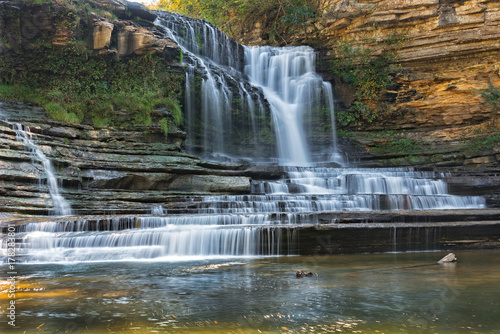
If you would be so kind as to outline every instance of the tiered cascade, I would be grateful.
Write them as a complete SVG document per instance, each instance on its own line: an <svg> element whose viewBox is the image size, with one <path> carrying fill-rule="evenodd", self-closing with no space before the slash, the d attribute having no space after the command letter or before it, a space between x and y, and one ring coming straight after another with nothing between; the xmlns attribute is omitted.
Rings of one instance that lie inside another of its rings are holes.
<svg viewBox="0 0 500 334"><path fill-rule="evenodd" d="M183 60L187 67L185 105L188 137L187 146L191 151L212 159L219 157L234 158L250 158L254 161L278 161L281 165L310 166L314 161L325 160L341 163L336 144L333 99L331 84L323 81L315 71L316 58L314 50L309 47L274 48L268 47L244 47L236 43L206 22L168 13L161 13L157 24L164 28L166 35L177 42L183 50ZM319 145L313 142L320 133L326 144Z"/></svg>
<svg viewBox="0 0 500 334"><path fill-rule="evenodd" d="M314 213L346 211L458 209L477 209L486 207L484 199L476 196L464 197L448 195L446 182L435 178L436 174L429 172L418 172L407 169L361 170L319 168L321 169L301 168L289 170L289 178L274 182L254 182L254 194L237 196L209 196L196 203L196 213L184 215L153 215L145 217L130 217L88 218L77 220L56 220L26 224L21 227L23 246L22 254L30 261L105 261L147 259L181 260L224 256L288 255L297 237L295 227L316 223Z"/></svg>

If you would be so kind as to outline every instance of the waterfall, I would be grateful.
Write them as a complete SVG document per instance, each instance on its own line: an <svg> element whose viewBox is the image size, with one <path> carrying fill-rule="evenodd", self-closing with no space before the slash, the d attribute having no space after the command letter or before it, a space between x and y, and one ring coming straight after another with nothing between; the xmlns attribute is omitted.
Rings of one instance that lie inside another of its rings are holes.
<svg viewBox="0 0 500 334"><path fill-rule="evenodd" d="M70 205L61 194L51 161L46 156L38 145L36 145L32 138L29 127L24 127L20 124L13 124L16 131L16 140L20 142L31 151L33 160L36 160L40 162L42 166L46 176L47 185L52 202L53 208L53 214L61 216L71 215L72 211Z"/></svg>
<svg viewBox="0 0 500 334"><path fill-rule="evenodd" d="M318 160L314 155L313 136L328 136L329 145L322 148L332 162L342 165L335 135L334 101L331 84L323 81L315 71L315 53L311 47L244 47L237 44L208 23L169 13L159 13L158 27L163 28L167 36L178 43L184 53L186 72L184 109L187 122L188 148L207 158L221 157L226 159L250 157L255 160L270 161L277 155L282 178L273 180L252 180L252 193L243 195L195 196L189 204L189 214L175 215L175 203L152 203L148 216L67 218L49 219L42 222L26 222L18 226L19 262L63 262L151 260L174 261L217 257L290 255L302 226L325 224L325 218L334 221L336 212L455 209L481 209L486 207L485 199L478 196L456 196L449 194L447 185L437 173L403 168L369 169L312 167ZM70 215L70 206L60 194L50 161L22 127L17 125L17 138L33 152L33 156L43 164L56 215ZM323 124L331 123L332 130L326 135L313 126L313 119ZM275 145L276 150L269 149L270 143ZM397 241L395 228L392 237ZM268 138L275 134L275 142Z"/></svg>
<svg viewBox="0 0 500 334"><path fill-rule="evenodd" d="M333 97L331 85L324 82L315 72L316 57L313 49L305 46L297 47L278 48L268 47L254 47L245 49L245 58L246 62L245 71L253 85L261 88L271 107L278 145L280 164L295 166L311 166L311 159L309 146L306 140L306 130L304 126L306 115L311 115L319 108L324 107L328 108L332 124L332 139L333 144L331 156L338 162L337 147L335 137ZM310 136L313 130L309 129Z"/></svg>
<svg viewBox="0 0 500 334"><path fill-rule="evenodd" d="M438 179L435 172L421 172L406 168L378 169L312 168L295 168L289 167L286 179L274 181L256 181L253 185L253 193L246 195L206 196L192 203L194 213L180 215L166 214L162 206L153 206L151 216L109 217L93 217L70 220L60 219L28 223L19 226L17 236L20 240L20 261L39 262L123 261L145 259L164 261L173 261L219 257L288 255L294 247L297 236L297 226L319 224L318 216L326 213L358 211L430 210L437 209L485 209L485 199L478 196L456 196L448 194L446 183Z"/></svg>
<svg viewBox="0 0 500 334"><path fill-rule="evenodd" d="M164 29L167 36L178 43L184 52L187 65L185 108L187 121L192 120L186 129L188 134L187 148L208 158L222 157L251 158L255 160L271 161L278 155L280 165L301 166L311 166L318 160L311 155L311 139L319 134L329 137L330 146L319 148L328 153L331 162L342 164L336 141L332 87L315 72L316 58L314 50L309 47L274 48L270 47L244 47L231 40L207 22L192 19L172 13L160 13L156 24ZM328 133L321 133L312 123L332 123L332 130ZM200 87L196 88L196 76L201 80ZM264 148L273 144L275 149Z"/></svg>

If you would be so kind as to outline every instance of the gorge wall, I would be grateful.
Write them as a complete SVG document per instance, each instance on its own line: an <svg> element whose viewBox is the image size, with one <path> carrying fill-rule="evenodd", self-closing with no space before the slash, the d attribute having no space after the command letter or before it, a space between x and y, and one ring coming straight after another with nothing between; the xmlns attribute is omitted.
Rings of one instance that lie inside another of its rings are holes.
<svg viewBox="0 0 500 334"><path fill-rule="evenodd" d="M484 0L459 1L439 0L418 0L414 1L396 0L368 1L330 0L323 3L324 13L301 33L297 33L287 42L292 45L309 44L321 51L323 75L334 83L338 103L338 112L349 112L356 100L355 89L332 74L332 62L344 56L339 50L343 44L361 50L369 50L374 57L385 52L396 55L391 75L392 81L381 100L384 104L373 121L357 120L343 126L355 139L360 144L381 164L443 165L448 166L497 164L500 150L498 141L484 149L478 145L464 149L467 139L476 137L498 128L497 107L488 103L481 93L489 87L495 92L500 85L500 2ZM244 32L238 38L241 42L252 44L266 43L266 22L259 23ZM416 144L414 155L419 157L408 158L409 153L398 154L398 149L384 150L384 145L403 140ZM381 152L392 154L375 154Z"/></svg>

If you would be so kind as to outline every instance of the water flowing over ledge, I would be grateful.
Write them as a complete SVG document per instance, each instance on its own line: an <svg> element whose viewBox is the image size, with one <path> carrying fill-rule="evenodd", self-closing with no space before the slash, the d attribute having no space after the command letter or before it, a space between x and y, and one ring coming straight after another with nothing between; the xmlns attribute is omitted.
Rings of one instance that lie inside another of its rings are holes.
<svg viewBox="0 0 500 334"><path fill-rule="evenodd" d="M165 30L166 35L178 43L182 48L187 69L185 106L188 125L188 147L201 146L202 154L210 158L222 157L245 158L268 161L278 158L280 165L309 166L318 161L342 164L343 160L338 152L335 131L335 121L332 88L328 82L324 82L315 71L316 59L314 50L307 46L282 48L264 47L244 47L231 40L208 23L169 13L160 13L156 23ZM313 139L320 132L312 125L320 119L330 125L327 145L313 145ZM277 157L273 148L270 152L262 152L262 148L276 141ZM201 80L200 87L196 88L196 80ZM275 137L266 143L265 137ZM203 124L195 125L200 118ZM249 146L246 151L239 146Z"/></svg>

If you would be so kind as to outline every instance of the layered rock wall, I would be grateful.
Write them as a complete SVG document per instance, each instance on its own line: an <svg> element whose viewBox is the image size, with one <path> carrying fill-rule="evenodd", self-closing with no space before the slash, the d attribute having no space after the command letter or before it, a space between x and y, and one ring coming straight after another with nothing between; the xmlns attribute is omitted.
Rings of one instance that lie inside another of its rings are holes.
<svg viewBox="0 0 500 334"><path fill-rule="evenodd" d="M103 53L117 54L120 58L144 54L148 52L152 54L173 53L180 55L180 50L176 44L154 28L152 23L157 16L142 5L119 0L100 0L95 2L99 7L88 9L74 9L54 3L33 4L17 1L0 1L0 51L6 52L36 49L40 43L47 43L55 47L72 47L77 41L85 42L88 49L93 50L99 50ZM149 29L143 28L145 24Z"/></svg>
<svg viewBox="0 0 500 334"><path fill-rule="evenodd" d="M245 176L241 166L205 162L193 156L180 151L180 146L186 137L184 132L171 132L167 141L160 127L135 127L95 129L84 125L68 125L48 120L43 109L22 103L1 102L0 108L0 212L39 214L47 214L53 205L46 184L46 174L39 160L32 155L27 147L16 140L15 122L29 127L32 139L52 162L62 190L62 194L71 204L77 214L114 213L149 213L154 206L161 205L166 209L176 207L176 202L183 202L183 207L190 203L186 196L228 193L238 194L250 192L250 179Z"/></svg>
<svg viewBox="0 0 500 334"><path fill-rule="evenodd" d="M398 87L387 97L394 107L372 125L371 129L402 129L425 132L424 141L445 141L459 139L475 125L492 120L492 111L480 96L479 91L491 85L500 86L500 3L496 1L479 0L465 1L425 0L409 1L330 1L328 9L314 28L313 38L325 51L325 61L335 58L338 45L343 42L370 49L374 55L388 50L396 53L401 70L395 79ZM350 102L349 97L339 88L338 92L348 108Z"/></svg>

